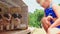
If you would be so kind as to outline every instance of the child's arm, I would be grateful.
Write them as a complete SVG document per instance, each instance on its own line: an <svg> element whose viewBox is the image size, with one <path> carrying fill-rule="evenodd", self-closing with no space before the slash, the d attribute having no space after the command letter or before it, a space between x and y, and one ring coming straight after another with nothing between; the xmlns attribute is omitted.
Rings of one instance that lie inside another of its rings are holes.
<svg viewBox="0 0 60 34"><path fill-rule="evenodd" d="M46 32L47 32L47 30L51 24L50 21L52 18L52 16L44 17L46 16L44 16L41 21L42 22L42 26L43 26Z"/></svg>
<svg viewBox="0 0 60 34"><path fill-rule="evenodd" d="M56 5L53 5L53 9L58 19L59 17L60 19L60 6Z"/></svg>
<svg viewBox="0 0 60 34"><path fill-rule="evenodd" d="M60 18L56 20L49 28L53 28L59 26L60 24Z"/></svg>
<svg viewBox="0 0 60 34"><path fill-rule="evenodd" d="M52 28L60 25L60 6L53 5L53 9L57 17L57 20L49 27Z"/></svg>

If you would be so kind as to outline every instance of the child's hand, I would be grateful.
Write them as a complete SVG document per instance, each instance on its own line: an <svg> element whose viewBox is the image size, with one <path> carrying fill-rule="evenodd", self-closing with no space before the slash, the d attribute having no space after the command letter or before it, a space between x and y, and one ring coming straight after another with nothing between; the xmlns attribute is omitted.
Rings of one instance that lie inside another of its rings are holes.
<svg viewBox="0 0 60 34"><path fill-rule="evenodd" d="M56 34L60 34L60 30L59 32Z"/></svg>
<svg viewBox="0 0 60 34"><path fill-rule="evenodd" d="M47 19L48 21L53 20L53 17L52 16L48 16Z"/></svg>

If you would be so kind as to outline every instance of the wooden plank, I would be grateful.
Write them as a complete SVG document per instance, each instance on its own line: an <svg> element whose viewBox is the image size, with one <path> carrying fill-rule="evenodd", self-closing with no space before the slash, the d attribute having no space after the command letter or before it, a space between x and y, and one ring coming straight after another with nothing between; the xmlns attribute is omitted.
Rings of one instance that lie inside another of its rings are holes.
<svg viewBox="0 0 60 34"><path fill-rule="evenodd" d="M24 30L22 30L18 31L20 30L16 31L10 31L0 32L0 34L27 34L31 31L28 29Z"/></svg>

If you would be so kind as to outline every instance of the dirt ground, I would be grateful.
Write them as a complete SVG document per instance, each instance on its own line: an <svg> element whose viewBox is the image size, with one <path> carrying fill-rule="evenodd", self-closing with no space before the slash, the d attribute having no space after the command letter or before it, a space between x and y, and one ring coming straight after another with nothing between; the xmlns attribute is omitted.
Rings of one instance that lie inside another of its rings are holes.
<svg viewBox="0 0 60 34"><path fill-rule="evenodd" d="M34 34L45 34L47 33L43 30L45 29L37 28L31 33Z"/></svg>
<svg viewBox="0 0 60 34"><path fill-rule="evenodd" d="M44 30L45 29L39 28L30 28L30 31L29 30L19 31L12 31L0 32L0 34L27 34L27 33L31 31L31 34L46 34Z"/></svg>

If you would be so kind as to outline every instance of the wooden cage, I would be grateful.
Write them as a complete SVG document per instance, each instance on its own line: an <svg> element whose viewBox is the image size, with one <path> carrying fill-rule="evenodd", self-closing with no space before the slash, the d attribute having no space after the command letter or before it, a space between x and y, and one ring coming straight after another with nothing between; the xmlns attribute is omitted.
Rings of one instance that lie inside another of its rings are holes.
<svg viewBox="0 0 60 34"><path fill-rule="evenodd" d="M0 23L0 31L7 30L17 30L18 29L23 30L28 28L28 6L21 0L0 0L0 16L1 14L0 18L1 16ZM8 15L9 17L9 18L4 16L4 15ZM13 15L16 15L14 18ZM18 16L19 16L19 17L18 18Z"/></svg>

